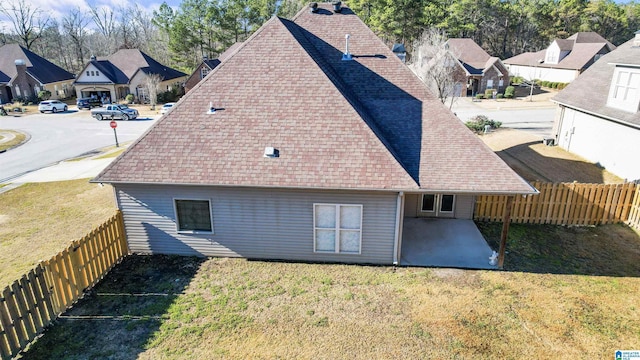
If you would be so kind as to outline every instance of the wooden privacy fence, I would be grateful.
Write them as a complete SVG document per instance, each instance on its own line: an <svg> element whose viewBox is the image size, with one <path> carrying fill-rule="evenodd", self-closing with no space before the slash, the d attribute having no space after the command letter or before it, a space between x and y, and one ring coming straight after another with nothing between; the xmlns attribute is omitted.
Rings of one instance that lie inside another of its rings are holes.
<svg viewBox="0 0 640 360"><path fill-rule="evenodd" d="M84 291L93 286L121 259L129 253L125 236L122 214L118 211L114 216L80 240L75 241L66 249L47 261L43 261L21 278L5 288L0 295L0 352L2 360L14 357L48 325L83 295Z"/></svg>
<svg viewBox="0 0 640 360"><path fill-rule="evenodd" d="M537 195L515 196L511 216L511 222L518 223L580 225L595 225L625 222L631 226L640 227L640 186L633 183L619 184L548 183L547 183L533 182L533 186L541 192ZM474 218L483 221L502 221L508 196L483 195L477 197Z"/></svg>

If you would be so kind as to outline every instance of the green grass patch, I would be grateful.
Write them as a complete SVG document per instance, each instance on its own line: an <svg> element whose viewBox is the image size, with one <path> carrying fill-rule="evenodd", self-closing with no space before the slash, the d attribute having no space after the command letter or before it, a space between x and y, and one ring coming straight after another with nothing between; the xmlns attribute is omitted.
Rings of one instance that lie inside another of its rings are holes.
<svg viewBox="0 0 640 360"><path fill-rule="evenodd" d="M242 259L207 259L190 257L131 255L119 265L24 354L23 359L58 358L108 358L119 359L142 358L313 358L320 354L325 358L343 358L345 354L354 359L387 358L550 358L561 352L563 356L581 358L607 358L615 348L633 348L640 340L640 311L637 306L640 283L639 278L541 274L537 273L377 267L249 261Z"/></svg>

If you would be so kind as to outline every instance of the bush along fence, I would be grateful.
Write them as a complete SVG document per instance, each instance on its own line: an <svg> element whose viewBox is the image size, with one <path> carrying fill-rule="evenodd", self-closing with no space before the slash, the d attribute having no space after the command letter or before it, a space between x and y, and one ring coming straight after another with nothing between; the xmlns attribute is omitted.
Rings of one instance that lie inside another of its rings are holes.
<svg viewBox="0 0 640 360"><path fill-rule="evenodd" d="M116 264L129 253L124 230L122 214L118 211L114 216L80 240L75 241L66 249L47 261L43 261L21 278L5 288L0 295L0 355L3 360L12 358L22 350L53 321L81 297L85 291L92 287Z"/></svg>
<svg viewBox="0 0 640 360"><path fill-rule="evenodd" d="M633 183L619 184L548 183L547 183L533 182L533 186L541 192L537 195L521 196L515 196L510 217L512 223L552 224L565 225L594 225L620 223L624 222L633 227L640 228L640 186ZM474 218L481 221L501 221L504 214L508 196L499 196L487 195L477 197Z"/></svg>

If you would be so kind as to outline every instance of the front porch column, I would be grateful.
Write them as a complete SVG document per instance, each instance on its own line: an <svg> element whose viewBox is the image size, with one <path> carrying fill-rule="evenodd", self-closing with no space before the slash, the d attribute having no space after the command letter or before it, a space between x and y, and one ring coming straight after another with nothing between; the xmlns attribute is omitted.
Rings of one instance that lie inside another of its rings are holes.
<svg viewBox="0 0 640 360"><path fill-rule="evenodd" d="M510 221L511 210L513 205L514 196L508 196L507 199L506 206L503 218L503 225L499 250L498 263L498 268L503 269L504 258L505 254L506 241L507 239Z"/></svg>

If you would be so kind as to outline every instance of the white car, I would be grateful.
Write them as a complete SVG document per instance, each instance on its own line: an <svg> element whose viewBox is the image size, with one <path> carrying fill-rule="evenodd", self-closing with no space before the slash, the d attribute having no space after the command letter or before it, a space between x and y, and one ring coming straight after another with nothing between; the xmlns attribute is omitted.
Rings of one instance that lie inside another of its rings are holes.
<svg viewBox="0 0 640 360"><path fill-rule="evenodd" d="M68 109L68 105L58 100L46 100L48 101L43 101L39 103L38 109L42 114L46 111L50 111L54 113L58 111L62 111L66 112Z"/></svg>
<svg viewBox="0 0 640 360"><path fill-rule="evenodd" d="M164 115L165 114L176 104L175 102L171 102L163 105L160 111L160 114Z"/></svg>

